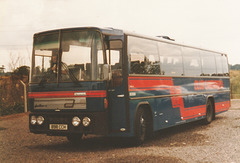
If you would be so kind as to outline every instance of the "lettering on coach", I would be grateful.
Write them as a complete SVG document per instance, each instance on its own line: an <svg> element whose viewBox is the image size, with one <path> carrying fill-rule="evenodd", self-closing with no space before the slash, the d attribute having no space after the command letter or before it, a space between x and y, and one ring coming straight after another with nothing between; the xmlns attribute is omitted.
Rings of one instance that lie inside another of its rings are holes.
<svg viewBox="0 0 240 163"><path fill-rule="evenodd" d="M218 89L216 90L221 89L223 88L223 81L221 80L195 80L194 83L194 89L197 90L211 90Z"/></svg>

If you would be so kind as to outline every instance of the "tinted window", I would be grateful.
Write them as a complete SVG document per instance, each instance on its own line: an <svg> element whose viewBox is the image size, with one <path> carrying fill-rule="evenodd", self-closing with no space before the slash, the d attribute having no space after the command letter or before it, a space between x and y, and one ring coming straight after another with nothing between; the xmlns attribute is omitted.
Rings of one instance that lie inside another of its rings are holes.
<svg viewBox="0 0 240 163"><path fill-rule="evenodd" d="M162 75L167 75L178 76L182 76L183 74L183 65L182 60L181 49L179 46L163 43L158 43L159 50L160 56L161 76Z"/></svg>
<svg viewBox="0 0 240 163"><path fill-rule="evenodd" d="M201 56L202 70L202 74L200 75L205 76L215 76L216 74L216 66L214 53L203 51L201 51Z"/></svg>
<svg viewBox="0 0 240 163"><path fill-rule="evenodd" d="M114 41L110 41L110 48L106 50L107 54L107 60L111 66L111 70L117 70L117 69L121 70L122 68L122 41L118 40L112 40Z"/></svg>
<svg viewBox="0 0 240 163"><path fill-rule="evenodd" d="M129 36L128 39L128 52L130 60L130 73L133 74L159 74L160 72L159 57L158 53L157 44L155 41L138 38Z"/></svg>
<svg viewBox="0 0 240 163"><path fill-rule="evenodd" d="M221 54L216 54L215 56L216 60L217 74L219 76L223 76L223 69L222 56Z"/></svg>
<svg viewBox="0 0 240 163"><path fill-rule="evenodd" d="M226 55L222 55L222 59L223 71L224 76L229 76L229 72L228 65L227 56Z"/></svg>
<svg viewBox="0 0 240 163"><path fill-rule="evenodd" d="M188 48L184 48L186 47L182 48L183 55L184 71L184 75L187 76L200 76L201 74L201 62L199 52L199 50Z"/></svg>
<svg viewBox="0 0 240 163"><path fill-rule="evenodd" d="M111 42L110 40L110 45L109 50L108 48L106 52L107 54L107 59L109 62L111 66L112 78L111 86L114 87L120 86L122 83L122 41L118 40L112 40Z"/></svg>

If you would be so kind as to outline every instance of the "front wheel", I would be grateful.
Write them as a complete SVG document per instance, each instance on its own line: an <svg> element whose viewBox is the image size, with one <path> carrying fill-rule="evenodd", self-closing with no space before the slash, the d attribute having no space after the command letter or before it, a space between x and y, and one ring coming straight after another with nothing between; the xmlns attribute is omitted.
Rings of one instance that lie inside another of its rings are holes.
<svg viewBox="0 0 240 163"><path fill-rule="evenodd" d="M82 135L84 134L72 134L67 136L68 141L72 143L73 144L80 144L82 140Z"/></svg>
<svg viewBox="0 0 240 163"><path fill-rule="evenodd" d="M143 143L146 138L147 134L147 116L145 112L144 113L144 109L140 108L137 113L136 115L135 124L135 129L134 140L136 145L139 145Z"/></svg>

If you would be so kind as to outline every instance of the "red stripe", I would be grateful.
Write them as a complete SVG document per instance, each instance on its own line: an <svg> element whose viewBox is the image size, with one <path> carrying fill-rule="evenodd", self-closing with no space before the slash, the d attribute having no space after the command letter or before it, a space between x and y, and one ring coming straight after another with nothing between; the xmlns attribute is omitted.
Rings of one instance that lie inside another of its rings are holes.
<svg viewBox="0 0 240 163"><path fill-rule="evenodd" d="M29 92L28 97L31 98L53 98L70 97L106 97L106 91L104 90L98 90L96 91L68 91L52 92Z"/></svg>
<svg viewBox="0 0 240 163"><path fill-rule="evenodd" d="M165 87L173 86L173 81L171 77L148 77L146 78L142 77L129 77L129 91L140 90L149 90L164 89L168 89ZM157 88L158 87L160 88Z"/></svg>
<svg viewBox="0 0 240 163"><path fill-rule="evenodd" d="M225 111L229 109L230 107L230 101L223 101L225 102L221 102L215 103L215 111L218 112Z"/></svg>
<svg viewBox="0 0 240 163"><path fill-rule="evenodd" d="M161 87L163 88L160 87L158 88L143 88L145 89L139 88L131 88L130 91L145 91L158 90L158 91L161 90L168 90L171 88L169 87Z"/></svg>

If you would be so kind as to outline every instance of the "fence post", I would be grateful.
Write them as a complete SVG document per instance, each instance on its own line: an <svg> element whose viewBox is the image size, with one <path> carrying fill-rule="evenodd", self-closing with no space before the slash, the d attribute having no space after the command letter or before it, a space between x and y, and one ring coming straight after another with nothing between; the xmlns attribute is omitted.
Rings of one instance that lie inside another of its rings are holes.
<svg viewBox="0 0 240 163"><path fill-rule="evenodd" d="M21 80L20 81L21 83L24 87L24 111L27 112L27 88L25 83Z"/></svg>

